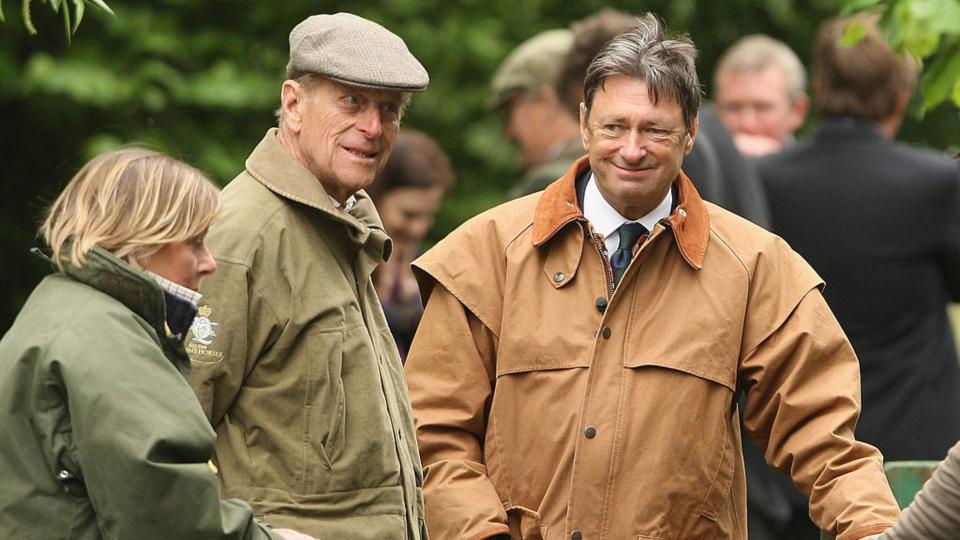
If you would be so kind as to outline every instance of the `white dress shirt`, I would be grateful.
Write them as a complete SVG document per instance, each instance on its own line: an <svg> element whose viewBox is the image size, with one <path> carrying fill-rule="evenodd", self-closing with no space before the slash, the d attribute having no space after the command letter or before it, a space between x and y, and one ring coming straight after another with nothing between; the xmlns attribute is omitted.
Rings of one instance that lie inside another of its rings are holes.
<svg viewBox="0 0 960 540"><path fill-rule="evenodd" d="M621 225L629 221L634 221L644 226L648 231L652 232L655 226L661 219L669 217L673 202L672 189L668 191L662 202L650 212L636 220L629 220L623 216L609 204L600 191L596 183L593 173L591 172L585 189L583 205L583 213L587 220L592 224L594 231L602 235L608 253L613 254L619 246L619 234L614 234Z"/></svg>

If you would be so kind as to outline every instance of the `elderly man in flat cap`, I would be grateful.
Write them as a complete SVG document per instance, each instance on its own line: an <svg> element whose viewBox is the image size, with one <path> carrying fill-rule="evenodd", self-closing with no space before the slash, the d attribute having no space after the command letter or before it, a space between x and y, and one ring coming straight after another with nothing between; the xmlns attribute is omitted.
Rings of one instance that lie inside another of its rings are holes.
<svg viewBox="0 0 960 540"><path fill-rule="evenodd" d="M364 189L388 160L409 95L427 88L428 75L400 38L376 23L348 14L310 16L290 33L290 58L282 88L278 128L270 129L246 161L246 168L223 190L223 214L211 228L206 242L220 267L216 278L204 281L200 311L189 340L195 390L217 434L216 462L225 496L246 499L260 518L276 527L288 527L322 538L424 539L422 477L408 396L399 357L371 281L371 271L390 255L391 243Z"/></svg>

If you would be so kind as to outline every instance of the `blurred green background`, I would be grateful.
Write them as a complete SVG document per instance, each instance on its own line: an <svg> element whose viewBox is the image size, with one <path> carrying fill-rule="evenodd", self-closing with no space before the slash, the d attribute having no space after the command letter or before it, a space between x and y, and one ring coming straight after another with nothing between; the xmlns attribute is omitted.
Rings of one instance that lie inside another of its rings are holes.
<svg viewBox="0 0 960 540"><path fill-rule="evenodd" d="M6 22L0 25L0 178L6 191L0 203L0 334L7 329L32 287L49 269L28 254L42 212L83 162L100 152L136 141L200 167L222 186L241 170L246 156L271 125L284 72L289 29L310 14L348 10L378 22L400 35L432 75L429 91L415 97L404 123L432 135L450 156L457 175L457 187L444 205L430 239L440 238L468 217L501 201L518 174L513 148L501 138L502 119L486 109L487 86L493 70L513 46L543 29L562 27L605 6L633 12L654 11L665 19L672 30L689 32L700 49L699 72L708 97L713 66L724 49L745 33L764 32L787 42L807 63L818 23L840 11L836 0L728 0L724 2L689 0L640 1L488 0L388 0L357 2L294 0L107 0L116 18L90 6L70 45L65 38L63 19L48 8L35 3L32 17L39 34L30 36L20 18L20 2L8 0L3 4ZM955 105L946 104L906 122L899 138L943 150L960 142L960 126Z"/></svg>

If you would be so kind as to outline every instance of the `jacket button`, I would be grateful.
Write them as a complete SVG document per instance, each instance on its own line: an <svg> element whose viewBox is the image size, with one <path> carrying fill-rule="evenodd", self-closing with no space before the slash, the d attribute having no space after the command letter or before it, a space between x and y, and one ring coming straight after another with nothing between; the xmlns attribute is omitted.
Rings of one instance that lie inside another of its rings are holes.
<svg viewBox="0 0 960 540"><path fill-rule="evenodd" d="M558 272L554 274L553 279L554 281L558 283L563 281L566 277L564 273L562 272Z"/></svg>
<svg viewBox="0 0 960 540"><path fill-rule="evenodd" d="M571 540L582 540L583 536L581 532L578 530L574 530L571 534Z"/></svg>
<svg viewBox="0 0 960 540"><path fill-rule="evenodd" d="M609 326L604 326L601 333L604 339L609 339L611 336L612 332Z"/></svg>
<svg viewBox="0 0 960 540"><path fill-rule="evenodd" d="M687 212L683 209L682 208L678 210L678 214L682 217L686 217L687 216Z"/></svg>
<svg viewBox="0 0 960 540"><path fill-rule="evenodd" d="M601 314L605 313L608 303L606 297L600 296L595 301L596 307Z"/></svg>
<svg viewBox="0 0 960 540"><path fill-rule="evenodd" d="M587 426L584 431L585 436L589 439L593 439L596 436L597 432L596 428L592 426Z"/></svg>

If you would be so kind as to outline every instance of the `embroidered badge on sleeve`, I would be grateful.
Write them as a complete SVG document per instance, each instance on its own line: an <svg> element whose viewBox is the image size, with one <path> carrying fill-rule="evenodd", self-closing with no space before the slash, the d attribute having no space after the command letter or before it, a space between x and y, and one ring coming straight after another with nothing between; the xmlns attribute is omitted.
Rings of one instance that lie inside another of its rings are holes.
<svg viewBox="0 0 960 540"><path fill-rule="evenodd" d="M212 310L207 304L199 307L197 315L193 322L190 331L190 340L187 345L187 351L193 361L202 363L207 362L216 362L222 359L223 353L216 350L212 347L217 336L217 332L216 328L220 324L212 320Z"/></svg>

